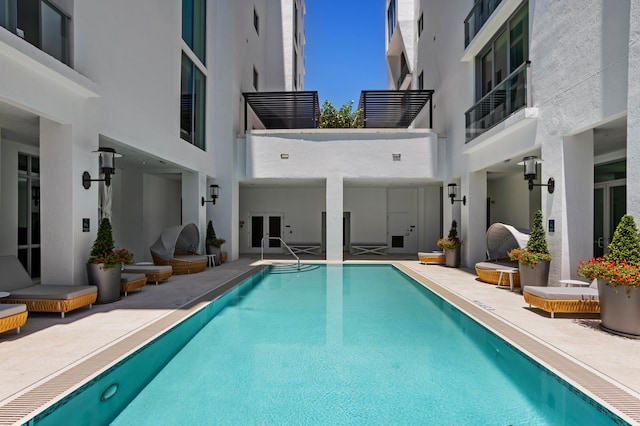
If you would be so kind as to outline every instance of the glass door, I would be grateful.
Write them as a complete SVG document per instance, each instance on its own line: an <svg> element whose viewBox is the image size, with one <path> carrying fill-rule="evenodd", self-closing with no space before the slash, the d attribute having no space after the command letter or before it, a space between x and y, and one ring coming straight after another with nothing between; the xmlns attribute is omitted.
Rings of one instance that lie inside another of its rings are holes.
<svg viewBox="0 0 640 426"><path fill-rule="evenodd" d="M17 207L18 213L18 244L17 251L18 257L24 267L29 273L32 278L40 277L40 256L41 251L40 244L40 194L39 171L39 158L34 156L23 154L18 154L18 203Z"/></svg>
<svg viewBox="0 0 640 426"><path fill-rule="evenodd" d="M262 246L265 253L282 253L282 245L280 239L283 234L283 213L267 213L259 212L250 214L250 247L252 252L260 252Z"/></svg>
<svg viewBox="0 0 640 426"><path fill-rule="evenodd" d="M626 212L626 178L607 182L596 183L594 187L594 236L593 251L595 257L603 256L608 251L607 247L610 242L616 227L622 217Z"/></svg>

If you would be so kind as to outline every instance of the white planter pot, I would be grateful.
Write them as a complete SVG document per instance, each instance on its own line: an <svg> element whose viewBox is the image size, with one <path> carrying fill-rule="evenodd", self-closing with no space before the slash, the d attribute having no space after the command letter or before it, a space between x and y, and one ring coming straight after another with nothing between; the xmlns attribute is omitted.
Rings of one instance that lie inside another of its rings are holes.
<svg viewBox="0 0 640 426"><path fill-rule="evenodd" d="M96 264L88 263L87 265L88 281L90 285L94 285L98 287L98 293L96 301L97 304L110 303L120 299L121 269L118 265L107 269L105 269L103 264Z"/></svg>
<svg viewBox="0 0 640 426"><path fill-rule="evenodd" d="M606 330L613 333L635 338L640 338L640 289L621 286L612 286L606 281L598 280L598 289L600 306L601 322L601 326Z"/></svg>

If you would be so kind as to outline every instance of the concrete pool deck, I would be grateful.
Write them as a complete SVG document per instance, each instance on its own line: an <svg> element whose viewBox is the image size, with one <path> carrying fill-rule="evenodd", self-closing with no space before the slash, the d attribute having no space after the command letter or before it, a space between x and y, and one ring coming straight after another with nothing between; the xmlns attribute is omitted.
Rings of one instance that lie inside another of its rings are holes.
<svg viewBox="0 0 640 426"><path fill-rule="evenodd" d="M19 413L7 412L16 408L14 402L22 396L28 395L71 368L92 358L111 353L108 349L125 340L172 318L172 314L206 293L249 271L260 263L256 257L247 256L197 274L172 276L166 283L148 285L140 292L134 292L117 302L69 312L64 319L55 314L31 313L20 334L11 331L0 334L0 424L12 424L6 419L18 419ZM344 263L379 262L396 262L416 276L462 299L480 316L484 315L509 328L513 327L532 341L560 355L571 366L575 363L579 371L587 371L601 378L628 396L627 403L634 405L628 409L621 408L627 415L626 420L640 424L640 365L633 360L640 351L640 341L610 334L599 328L599 315L557 314L554 320L547 313L528 307L520 293L477 281L475 274L467 270L420 264L417 260L403 260L388 255L374 260L360 259ZM607 395L595 395L599 400L608 401ZM105 364L115 363L115 359L106 359Z"/></svg>

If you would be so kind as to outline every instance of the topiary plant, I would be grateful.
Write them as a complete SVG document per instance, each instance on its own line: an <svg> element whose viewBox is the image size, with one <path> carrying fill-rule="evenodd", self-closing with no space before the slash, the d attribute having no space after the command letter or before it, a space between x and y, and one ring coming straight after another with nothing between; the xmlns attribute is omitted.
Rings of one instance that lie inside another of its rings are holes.
<svg viewBox="0 0 640 426"><path fill-rule="evenodd" d="M106 256L113 252L114 248L114 242L112 234L112 228L109 219L105 218L100 222L98 229L96 239L94 242L90 253L91 257Z"/></svg>
<svg viewBox="0 0 640 426"><path fill-rule="evenodd" d="M612 240L608 247L608 253L604 256L605 260L617 262L624 261L629 264L640 266L640 241L638 237L638 230L632 215L624 215L617 226Z"/></svg>
<svg viewBox="0 0 640 426"><path fill-rule="evenodd" d="M529 239L526 247L530 252L542 254L549 254L548 246L547 244L545 232L543 226L543 218L541 210L537 210L534 216L530 233Z"/></svg>
<svg viewBox="0 0 640 426"><path fill-rule="evenodd" d="M537 210L534 216L528 242L526 247L522 249L518 248L511 250L508 254L510 260L518 262L526 266L533 267L541 261L551 261L551 255L549 252L545 232L543 226L543 218L541 210Z"/></svg>

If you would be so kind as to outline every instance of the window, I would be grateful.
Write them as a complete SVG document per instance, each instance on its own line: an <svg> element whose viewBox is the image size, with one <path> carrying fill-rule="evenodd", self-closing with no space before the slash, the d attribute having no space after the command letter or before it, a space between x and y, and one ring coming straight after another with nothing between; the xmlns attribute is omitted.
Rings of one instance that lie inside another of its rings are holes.
<svg viewBox="0 0 640 426"><path fill-rule="evenodd" d="M258 91L259 85L259 75L257 70L254 65L253 72L253 85L256 91Z"/></svg>
<svg viewBox="0 0 640 426"><path fill-rule="evenodd" d="M18 219L18 242L17 253L20 261L32 278L40 276L40 255L41 251L40 244L40 189L39 158L31 155L18 153L18 201L17 205Z"/></svg>
<svg viewBox="0 0 640 426"><path fill-rule="evenodd" d="M61 11L45 0L0 0L0 25L60 61L68 65L70 64L69 24L70 18Z"/></svg>
<svg viewBox="0 0 640 426"><path fill-rule="evenodd" d="M181 138L204 150L205 148L205 106L206 80L204 74L200 70L190 59L185 53L182 54L181 77L181 93L180 116L180 134Z"/></svg>
<svg viewBox="0 0 640 426"><path fill-rule="evenodd" d="M488 44L479 56L477 60L478 66L478 77L479 83L477 93L478 99L484 96L504 80L509 75L527 60L528 56L528 7L526 6L519 11L508 22L505 28L497 32L497 36Z"/></svg>
<svg viewBox="0 0 640 426"><path fill-rule="evenodd" d="M298 59L297 50L296 52L294 47L293 69L293 75L295 80L293 84L294 84L294 90L298 90L298 85L297 81L298 79Z"/></svg>
<svg viewBox="0 0 640 426"><path fill-rule="evenodd" d="M255 8L254 6L253 15L253 24L257 35L258 34L259 36L259 17Z"/></svg>
<svg viewBox="0 0 640 426"><path fill-rule="evenodd" d="M182 0L182 37L185 42L203 64L205 64L206 32L206 0Z"/></svg>
<svg viewBox="0 0 640 426"><path fill-rule="evenodd" d="M396 23L396 1L398 0L391 0L389 4L389 7L387 11L387 22L388 36L388 40L390 41L394 31Z"/></svg>
<svg viewBox="0 0 640 426"><path fill-rule="evenodd" d="M420 38L424 28L424 21L423 14L421 14L419 20L418 18L417 27L418 38Z"/></svg>
<svg viewBox="0 0 640 426"><path fill-rule="evenodd" d="M294 0L294 12L293 16L294 22L294 32L295 42L297 46L298 40L298 8L297 4Z"/></svg>
<svg viewBox="0 0 640 426"><path fill-rule="evenodd" d="M424 78L423 71L421 71L418 77L418 90L423 90L424 88Z"/></svg>

